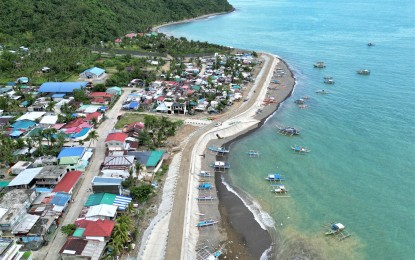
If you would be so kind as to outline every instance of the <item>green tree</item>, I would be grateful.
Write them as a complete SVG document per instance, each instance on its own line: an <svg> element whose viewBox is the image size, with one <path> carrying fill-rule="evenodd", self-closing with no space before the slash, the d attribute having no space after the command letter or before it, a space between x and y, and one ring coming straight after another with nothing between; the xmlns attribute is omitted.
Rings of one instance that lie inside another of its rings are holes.
<svg viewBox="0 0 415 260"><path fill-rule="evenodd" d="M131 188L130 192L133 199L138 202L143 202L147 200L153 192L153 188L151 185L147 184L143 184L143 185L136 187Z"/></svg>
<svg viewBox="0 0 415 260"><path fill-rule="evenodd" d="M91 141L90 142L88 148L92 145L91 144L98 140L99 136L97 132L98 131L92 130L94 131L89 132L87 139Z"/></svg>
<svg viewBox="0 0 415 260"><path fill-rule="evenodd" d="M77 228L75 224L69 224L65 226L62 226L61 228L61 232L69 236L71 236L74 232L76 229Z"/></svg>

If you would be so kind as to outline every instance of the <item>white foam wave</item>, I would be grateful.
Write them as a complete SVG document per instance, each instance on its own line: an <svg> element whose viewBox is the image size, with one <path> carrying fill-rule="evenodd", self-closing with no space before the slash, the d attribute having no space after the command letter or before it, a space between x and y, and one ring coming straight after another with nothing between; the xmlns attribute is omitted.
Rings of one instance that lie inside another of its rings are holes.
<svg viewBox="0 0 415 260"><path fill-rule="evenodd" d="M224 179L222 176L222 183L226 186L227 190L235 194L253 214L256 221L258 222L262 229L266 230L270 228L275 228L275 223L273 219L267 212L263 211L259 203L254 200L250 197L251 201L249 201L236 192Z"/></svg>
<svg viewBox="0 0 415 260"><path fill-rule="evenodd" d="M264 251L260 258L260 260L268 260L269 258L268 259L268 254L270 253L272 249L272 244L268 249Z"/></svg>

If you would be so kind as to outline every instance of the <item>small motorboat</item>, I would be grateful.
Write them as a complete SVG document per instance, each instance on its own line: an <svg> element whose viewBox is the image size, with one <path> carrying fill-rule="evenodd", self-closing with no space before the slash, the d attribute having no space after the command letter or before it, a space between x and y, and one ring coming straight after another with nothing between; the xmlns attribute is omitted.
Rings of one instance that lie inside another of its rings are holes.
<svg viewBox="0 0 415 260"><path fill-rule="evenodd" d="M295 151L293 152L302 153L307 153L311 151L312 150L310 150L307 148L302 146L296 145L295 145L290 148L293 150Z"/></svg>
<svg viewBox="0 0 415 260"><path fill-rule="evenodd" d="M324 83L327 84L334 84L335 82L332 77L328 76L324 77Z"/></svg>
<svg viewBox="0 0 415 260"><path fill-rule="evenodd" d="M313 65L315 69L316 68L325 68L326 66L324 62L320 61L317 62Z"/></svg>
<svg viewBox="0 0 415 260"><path fill-rule="evenodd" d="M274 185L274 189L271 191L278 194L284 194L288 192L284 185L280 184L276 185Z"/></svg>
<svg viewBox="0 0 415 260"><path fill-rule="evenodd" d="M302 98L295 100L294 103L299 104L304 104L305 102L306 101Z"/></svg>
<svg viewBox="0 0 415 260"><path fill-rule="evenodd" d="M328 92L323 89L321 90L317 90L316 93L319 94L326 94L330 93Z"/></svg>
<svg viewBox="0 0 415 260"><path fill-rule="evenodd" d="M376 45L374 43L370 42L366 44L368 45L366 46L370 46L369 47Z"/></svg>
<svg viewBox="0 0 415 260"><path fill-rule="evenodd" d="M275 173L273 174L269 174L266 178L265 176L265 180L270 181L282 181L286 179L280 175L281 174Z"/></svg>
<svg viewBox="0 0 415 260"><path fill-rule="evenodd" d="M369 75L370 74L370 70L366 69L360 69L362 70L358 70L357 73L357 74L364 75Z"/></svg>

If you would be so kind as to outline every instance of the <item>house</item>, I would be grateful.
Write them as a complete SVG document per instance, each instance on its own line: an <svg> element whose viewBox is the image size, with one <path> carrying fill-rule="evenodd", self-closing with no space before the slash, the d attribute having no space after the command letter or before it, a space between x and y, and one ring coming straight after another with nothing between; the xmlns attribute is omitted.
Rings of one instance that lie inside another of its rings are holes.
<svg viewBox="0 0 415 260"><path fill-rule="evenodd" d="M91 183L92 185L92 189L94 193L100 193L104 192L121 195L122 193L122 186L121 184L123 180L122 178L104 177L95 176L92 181Z"/></svg>
<svg viewBox="0 0 415 260"><path fill-rule="evenodd" d="M106 219L110 220L114 220L116 216L118 207L114 205L100 204L101 205L97 205L89 207L88 211L85 215L86 219L91 220L102 219L102 220Z"/></svg>
<svg viewBox="0 0 415 260"><path fill-rule="evenodd" d="M104 177L113 177L125 179L129 177L130 177L129 171L127 170L115 170L107 169L105 170L101 170L101 176Z"/></svg>
<svg viewBox="0 0 415 260"><path fill-rule="evenodd" d="M57 192L54 196L52 200L50 201L50 205L56 206L58 207L63 211L66 209L71 198L71 195L67 193L63 192Z"/></svg>
<svg viewBox="0 0 415 260"><path fill-rule="evenodd" d="M143 151L139 152L133 151L127 152L127 155L132 156L134 157L136 161L145 167L144 171L150 173L154 173L158 171L158 170L161 166L163 161L163 157L165 153L165 151L161 150L156 150L154 151Z"/></svg>
<svg viewBox="0 0 415 260"><path fill-rule="evenodd" d="M127 170L131 169L135 170L134 167L134 156L126 155L117 156L115 155L111 155L113 156L108 156L104 158L104 162L102 164L102 169L112 169Z"/></svg>
<svg viewBox="0 0 415 260"><path fill-rule="evenodd" d="M25 114L15 120L17 121L28 120L32 121L36 121L36 120L41 118L42 117L47 113L45 112L26 112Z"/></svg>
<svg viewBox="0 0 415 260"><path fill-rule="evenodd" d="M78 183L82 174L82 172L80 171L68 171L64 176L55 187L54 186L53 192L64 192L70 194L72 194L74 189Z"/></svg>
<svg viewBox="0 0 415 260"><path fill-rule="evenodd" d="M90 195L84 205L84 207L89 207L104 204L109 205L113 205L118 207L118 210L122 210L121 211L125 210L132 201L132 198L127 196L118 195L110 193L96 193Z"/></svg>
<svg viewBox="0 0 415 260"><path fill-rule="evenodd" d="M106 76L105 70L101 68L97 67L93 67L86 70L79 75L82 80L101 80L105 78Z"/></svg>
<svg viewBox="0 0 415 260"><path fill-rule="evenodd" d="M68 165L73 166L77 164L80 160L84 154L86 149L85 147L64 147L60 152L57 157L60 165Z"/></svg>
<svg viewBox="0 0 415 260"><path fill-rule="evenodd" d="M128 136L126 133L112 133L108 135L105 141L105 144L107 148L109 151L122 150L127 150L127 146L125 141Z"/></svg>
<svg viewBox="0 0 415 260"><path fill-rule="evenodd" d="M18 161L17 163L13 165L10 169L10 174L13 175L17 175L23 171L28 168L32 165L32 162L24 161Z"/></svg>
<svg viewBox="0 0 415 260"><path fill-rule="evenodd" d="M121 96L122 92L122 89L120 87L114 86L115 87L111 87L106 90L106 93L115 94L113 95Z"/></svg>
<svg viewBox="0 0 415 260"><path fill-rule="evenodd" d="M110 104L114 101L115 97L115 95L111 93L103 92L91 92L88 96L91 100L91 104L104 104L106 105Z"/></svg>
<svg viewBox="0 0 415 260"><path fill-rule="evenodd" d="M66 94L64 93L60 94L54 94L51 96L53 100L53 101L58 102L64 99L64 98Z"/></svg>
<svg viewBox="0 0 415 260"><path fill-rule="evenodd" d="M104 250L106 245L105 241L92 240L88 240L77 237L79 232L83 234L84 230L83 228L79 228L80 230L76 233L74 233L74 236L67 239L65 243L62 247L59 252L62 260L81 259L99 260Z"/></svg>
<svg viewBox="0 0 415 260"><path fill-rule="evenodd" d="M83 120L89 124L93 125L94 121L97 123L99 123L101 122L103 118L103 114L99 112L95 112L87 114L85 118Z"/></svg>
<svg viewBox="0 0 415 260"><path fill-rule="evenodd" d="M42 217L38 215L26 214L20 225L15 228L12 232L19 240L24 246L25 250L35 250L39 249L43 246L44 242L49 242L50 240L49 234L54 231L57 227L57 223L56 219L54 215L51 216L47 215Z"/></svg>
<svg viewBox="0 0 415 260"><path fill-rule="evenodd" d="M0 130L3 129L4 129L10 126L10 121L15 117L11 116L1 116L0 118ZM3 110L0 110L0 115L1 115L1 111Z"/></svg>
<svg viewBox="0 0 415 260"><path fill-rule="evenodd" d="M67 166L65 165L51 165L49 166L44 166L37 176L35 178L36 186L39 187L47 187L52 188L56 186L66 174L67 172Z"/></svg>
<svg viewBox="0 0 415 260"><path fill-rule="evenodd" d="M102 219L95 220L77 219L79 220L75 221L75 225L78 227L74 234L88 240L108 241L111 236L113 230L115 225L115 222L111 220L100 220Z"/></svg>
<svg viewBox="0 0 415 260"><path fill-rule="evenodd" d="M58 115L47 115L43 116L39 123L40 126L45 128L49 128L56 124L56 123L58 120Z"/></svg>
<svg viewBox="0 0 415 260"><path fill-rule="evenodd" d="M33 201L36 196L34 190L17 189L6 192L0 199L0 229L3 233L3 237L5 235L4 232L10 232L18 226L25 216L28 208L30 207L31 201Z"/></svg>
<svg viewBox="0 0 415 260"><path fill-rule="evenodd" d="M46 82L42 84L38 90L39 93L45 93L54 94L58 93L63 94L69 94L74 92L74 90L79 90L83 89L87 86L88 82Z"/></svg>
<svg viewBox="0 0 415 260"><path fill-rule="evenodd" d="M20 120L22 121L17 121L10 126L16 131L21 131L26 132L30 130L32 128L37 125L37 123L33 121L29 120Z"/></svg>
<svg viewBox="0 0 415 260"><path fill-rule="evenodd" d="M21 84L28 84L29 80L29 78L27 77L21 77L17 79L16 82L16 83Z"/></svg>
<svg viewBox="0 0 415 260"><path fill-rule="evenodd" d="M32 260L32 253L30 252L26 252L20 251L20 250L22 246L23 245L17 244L15 239L7 238L0 238L0 259L2 260L23 259L28 260Z"/></svg>
<svg viewBox="0 0 415 260"><path fill-rule="evenodd" d="M30 188L34 185L36 181L35 178L40 172L43 168L44 167L38 167L36 168L29 168L24 170L17 175L8 185L9 188L22 189L26 189Z"/></svg>

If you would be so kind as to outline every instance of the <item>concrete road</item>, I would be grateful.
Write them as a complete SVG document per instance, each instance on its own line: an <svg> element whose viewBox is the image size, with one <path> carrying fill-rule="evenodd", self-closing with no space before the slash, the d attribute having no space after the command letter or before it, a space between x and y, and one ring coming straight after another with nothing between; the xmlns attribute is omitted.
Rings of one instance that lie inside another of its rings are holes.
<svg viewBox="0 0 415 260"><path fill-rule="evenodd" d="M95 145L95 152L89 163L88 167L82 176L81 183L76 193L73 197L74 202L70 203L70 207L64 215L63 220L57 231L56 230L54 239L46 246L45 246L38 251L35 250L33 259L45 259L52 260L59 259L59 251L64 244L67 238L60 230L60 227L65 225L74 223L80 213L83 206L91 192L89 191L92 178L100 173L100 167L105 157L105 146L104 142L108 134L114 127L117 121L117 117L121 112L122 101L124 100L131 91L131 89L124 89L123 93L111 110L106 113L106 120L101 123L96 131L99 136L98 140L90 146ZM88 142L84 145L88 146Z"/></svg>

